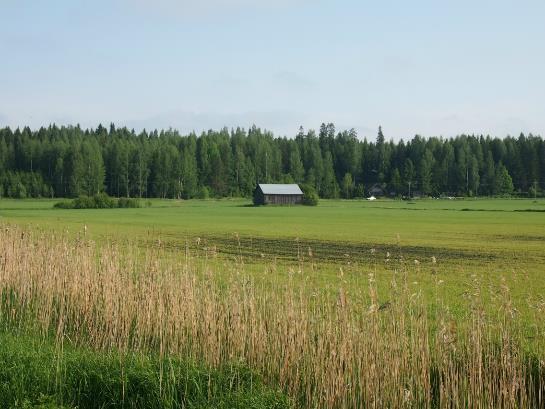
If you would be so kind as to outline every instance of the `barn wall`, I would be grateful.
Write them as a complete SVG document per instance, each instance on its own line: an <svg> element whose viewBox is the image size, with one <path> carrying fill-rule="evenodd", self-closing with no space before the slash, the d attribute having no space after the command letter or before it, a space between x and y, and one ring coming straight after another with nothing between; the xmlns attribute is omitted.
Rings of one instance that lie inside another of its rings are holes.
<svg viewBox="0 0 545 409"><path fill-rule="evenodd" d="M265 195L265 202L266 204L289 205L301 204L302 202L302 195Z"/></svg>

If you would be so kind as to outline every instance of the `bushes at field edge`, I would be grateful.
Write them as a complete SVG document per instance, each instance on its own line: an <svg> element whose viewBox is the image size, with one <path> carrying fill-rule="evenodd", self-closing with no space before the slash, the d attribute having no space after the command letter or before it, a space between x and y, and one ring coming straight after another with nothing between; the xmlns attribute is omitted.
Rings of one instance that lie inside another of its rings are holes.
<svg viewBox="0 0 545 409"><path fill-rule="evenodd" d="M317 206L319 199L319 197L313 186L305 184L304 184L300 186L302 191L303 191L303 204L309 206Z"/></svg>
<svg viewBox="0 0 545 409"><path fill-rule="evenodd" d="M91 197L87 196L81 196L72 200L59 202L54 205L55 208L70 209L96 209L119 208L137 208L141 207L139 200L134 198L121 198L117 199L109 197L106 193L101 193Z"/></svg>

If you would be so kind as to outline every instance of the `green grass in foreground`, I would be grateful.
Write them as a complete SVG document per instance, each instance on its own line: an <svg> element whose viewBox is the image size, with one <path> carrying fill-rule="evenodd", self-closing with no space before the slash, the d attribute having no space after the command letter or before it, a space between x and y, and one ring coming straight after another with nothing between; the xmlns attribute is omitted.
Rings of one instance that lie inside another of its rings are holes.
<svg viewBox="0 0 545 409"><path fill-rule="evenodd" d="M181 407L199 409L209 408L240 409L279 409L291 407L287 398L282 394L266 387L250 370L241 366L225 366L219 369L211 369L178 360L156 358L139 354L125 355L113 352L106 353L65 346L61 351L54 342L27 336L15 336L0 332L0 408L169 408Z"/></svg>

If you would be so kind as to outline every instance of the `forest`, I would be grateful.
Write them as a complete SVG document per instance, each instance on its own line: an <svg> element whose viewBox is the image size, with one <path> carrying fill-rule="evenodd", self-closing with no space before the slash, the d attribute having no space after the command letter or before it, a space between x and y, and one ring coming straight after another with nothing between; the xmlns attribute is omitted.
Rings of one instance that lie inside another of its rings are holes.
<svg viewBox="0 0 545 409"><path fill-rule="evenodd" d="M294 137L278 137L257 127L229 129L184 135L173 129L136 132L125 128L99 126L95 129L83 129L79 126L50 126L32 130L28 127L13 129L7 127L0 129L0 197L20 198L35 197L68 197L89 196L103 192L116 197L200 198L217 197L250 197L257 183L304 183L315 188L321 198L354 198L367 196L371 188L382 190L387 196L508 196L535 197L543 194L545 186L545 142L541 136L524 135L502 138L480 135L461 135L451 138L413 136L411 140L395 142L386 139L380 127L375 140L360 139L354 129L337 131L334 124L321 124L318 132L301 128Z"/></svg>

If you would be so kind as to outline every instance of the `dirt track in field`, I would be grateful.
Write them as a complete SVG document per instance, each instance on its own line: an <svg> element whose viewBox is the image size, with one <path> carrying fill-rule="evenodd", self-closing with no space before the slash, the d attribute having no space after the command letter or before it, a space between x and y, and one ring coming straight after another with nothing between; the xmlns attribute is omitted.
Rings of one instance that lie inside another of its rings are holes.
<svg viewBox="0 0 545 409"><path fill-rule="evenodd" d="M237 257L247 261L266 259L273 259L289 261L316 261L334 264L352 262L364 263L383 262L387 259L397 260L402 259L430 263L434 256L436 260L483 261L493 261L502 258L498 254L486 252L482 249L475 251L420 246L392 245L362 243L307 239L282 239L259 237L237 237L233 235L218 236L180 237L168 236L161 238L160 246L178 251L189 250L193 252L207 252L211 255L216 256ZM157 241L147 242L147 245L157 245Z"/></svg>

